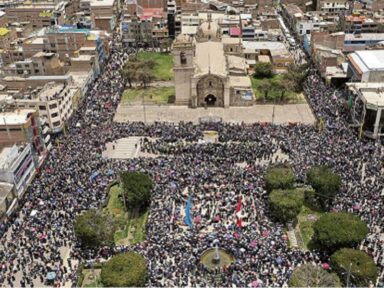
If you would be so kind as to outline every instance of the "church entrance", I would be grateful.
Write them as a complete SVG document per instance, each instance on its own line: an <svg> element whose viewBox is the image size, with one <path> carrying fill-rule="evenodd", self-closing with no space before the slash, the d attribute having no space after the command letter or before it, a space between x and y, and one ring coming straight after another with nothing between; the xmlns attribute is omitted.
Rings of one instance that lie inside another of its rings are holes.
<svg viewBox="0 0 384 288"><path fill-rule="evenodd" d="M215 106L215 104L217 100L217 99L214 95L210 94L209 95L205 97L205 102L207 106Z"/></svg>

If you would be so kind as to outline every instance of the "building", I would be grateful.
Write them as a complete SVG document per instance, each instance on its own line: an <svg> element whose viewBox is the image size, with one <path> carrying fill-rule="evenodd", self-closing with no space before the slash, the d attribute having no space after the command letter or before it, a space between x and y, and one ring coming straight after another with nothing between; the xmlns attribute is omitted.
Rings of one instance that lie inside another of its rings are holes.
<svg viewBox="0 0 384 288"><path fill-rule="evenodd" d="M343 17L340 18L341 26L345 33L359 34L364 33L373 33L382 32L378 30L381 29L377 22L372 19L358 13L354 13L351 15L347 15Z"/></svg>
<svg viewBox="0 0 384 288"><path fill-rule="evenodd" d="M384 136L384 86L383 82L376 82L374 83L346 83L348 90L353 98L355 99L352 111L352 117L356 125L359 126L364 135L370 138L376 139Z"/></svg>
<svg viewBox="0 0 384 288"><path fill-rule="evenodd" d="M328 48L333 49L344 51L344 46L345 38L346 36L344 32L328 33L330 32L312 32L311 35L310 39L311 51L310 55L313 54L314 49L317 45Z"/></svg>
<svg viewBox="0 0 384 288"><path fill-rule="evenodd" d="M362 33L358 34L346 34L345 36L344 49L345 52L351 52L360 50L364 50L370 46L372 46L384 41L384 33Z"/></svg>
<svg viewBox="0 0 384 288"><path fill-rule="evenodd" d="M42 124L39 119L36 110L28 109L21 109L14 112L6 112L0 113L0 149L15 144L30 144L33 156L37 159L45 156L46 148L46 142L49 148L49 141L50 139L47 134L44 134L41 128Z"/></svg>
<svg viewBox="0 0 384 288"><path fill-rule="evenodd" d="M285 72L288 66L293 63L293 59L286 47L282 42L270 41L244 41L243 44L244 49L243 53L250 70L253 70L257 62L261 61L266 62L266 61L272 64L276 73Z"/></svg>
<svg viewBox="0 0 384 288"><path fill-rule="evenodd" d="M0 154L0 181L9 183L14 185L16 194L19 198L26 189L35 173L36 167L38 166L38 162L35 162L30 144L25 144L19 146L15 145L8 147L3 148Z"/></svg>
<svg viewBox="0 0 384 288"><path fill-rule="evenodd" d="M36 89L30 93L29 98L31 99L16 99L15 104L17 108L24 108L35 109L39 112L39 116L43 123L47 123L48 130L43 130L43 132L57 133L63 131L66 122L72 114L74 110L73 103L74 98L80 89L70 83L67 84L51 82L46 84L40 89Z"/></svg>
<svg viewBox="0 0 384 288"><path fill-rule="evenodd" d="M313 0L316 1L316 10L324 12L328 14L332 14L336 15L345 11L349 10L349 0Z"/></svg>
<svg viewBox="0 0 384 288"><path fill-rule="evenodd" d="M90 3L91 15L92 27L93 29L104 30L108 32L112 32L116 25L117 21L116 16L118 12L118 7L116 3L120 1L110 0L91 0Z"/></svg>
<svg viewBox="0 0 384 288"><path fill-rule="evenodd" d="M3 68L4 74L6 76L16 76L27 77L31 75L64 75L67 69L64 65L60 60L58 55L54 53L38 52L30 58L22 61L17 61Z"/></svg>
<svg viewBox="0 0 384 288"><path fill-rule="evenodd" d="M228 42L224 42L219 26L216 21L209 20L201 24L197 32L195 38L184 34L180 34L173 43L172 51L174 59L174 68L176 95L175 104L188 105L192 107L202 107L206 106L217 107L242 106L252 105L254 97L251 82L247 72L247 65L241 53L241 42L238 38Z"/></svg>
<svg viewBox="0 0 384 288"><path fill-rule="evenodd" d="M0 221L1 221L5 218L10 215L16 206L17 202L17 199L14 190L14 185L11 184L6 182L0 182Z"/></svg>
<svg viewBox="0 0 384 288"><path fill-rule="evenodd" d="M24 4L13 7L9 7L5 10L9 23L18 22L31 22L34 29L40 28L47 27L54 25L59 22L54 16L55 5L51 2L43 3L29 4Z"/></svg>
<svg viewBox="0 0 384 288"><path fill-rule="evenodd" d="M365 51L357 51L348 55L348 72L347 74L351 81L356 82L380 82L384 81L384 50L369 50Z"/></svg>

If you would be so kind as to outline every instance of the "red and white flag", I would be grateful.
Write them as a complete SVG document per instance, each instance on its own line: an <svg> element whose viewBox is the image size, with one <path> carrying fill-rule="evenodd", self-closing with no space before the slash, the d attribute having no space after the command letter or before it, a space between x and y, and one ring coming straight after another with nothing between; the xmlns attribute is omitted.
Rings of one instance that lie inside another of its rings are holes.
<svg viewBox="0 0 384 288"><path fill-rule="evenodd" d="M239 228L243 227L242 226L242 218L241 214L242 204L242 197L240 196L236 206L236 223Z"/></svg>

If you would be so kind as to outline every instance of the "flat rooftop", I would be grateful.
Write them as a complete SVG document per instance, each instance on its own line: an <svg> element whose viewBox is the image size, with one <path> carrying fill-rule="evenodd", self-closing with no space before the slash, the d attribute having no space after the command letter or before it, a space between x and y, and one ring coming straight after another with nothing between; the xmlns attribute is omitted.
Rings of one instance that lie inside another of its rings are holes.
<svg viewBox="0 0 384 288"><path fill-rule="evenodd" d="M0 125L17 125L25 123L29 113L37 112L35 111L37 110L29 109L23 109L16 111L12 112L8 112L0 113Z"/></svg>
<svg viewBox="0 0 384 288"><path fill-rule="evenodd" d="M366 50L362 51L357 51L348 55L348 57L353 64L357 68L363 73L373 70L384 70L384 50Z"/></svg>

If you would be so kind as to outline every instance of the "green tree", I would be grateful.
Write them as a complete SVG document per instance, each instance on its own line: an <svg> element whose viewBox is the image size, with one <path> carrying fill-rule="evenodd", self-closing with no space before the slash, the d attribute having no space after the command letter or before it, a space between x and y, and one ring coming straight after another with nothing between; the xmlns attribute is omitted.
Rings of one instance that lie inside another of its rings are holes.
<svg viewBox="0 0 384 288"><path fill-rule="evenodd" d="M261 91L263 94L264 101L269 98L268 97L269 91L271 90L272 86L271 82L267 79L262 79L257 85L257 89Z"/></svg>
<svg viewBox="0 0 384 288"><path fill-rule="evenodd" d="M129 252L127 253L121 254L113 257L102 267L100 276L102 284L106 287L143 287L147 281L148 275L145 259L140 255L134 252Z"/></svg>
<svg viewBox="0 0 384 288"><path fill-rule="evenodd" d="M324 213L313 225L314 233L313 240L324 249L332 251L345 247L355 247L366 237L368 230L366 223L362 221L359 217L350 213L342 212L337 213Z"/></svg>
<svg viewBox="0 0 384 288"><path fill-rule="evenodd" d="M143 67L138 69L137 72L137 80L140 81L143 87L146 88L154 79L155 78L152 70L145 66Z"/></svg>
<svg viewBox="0 0 384 288"><path fill-rule="evenodd" d="M269 202L271 214L273 218L283 223L286 223L295 219L300 212L304 201L304 192L296 189L292 190L273 190L269 195Z"/></svg>
<svg viewBox="0 0 384 288"><path fill-rule="evenodd" d="M344 282L346 285L347 278L347 274L350 273L350 278L349 276L350 283L358 287L366 287L370 286L370 282L375 283L378 273L377 267L372 258L366 253L362 251L354 249L347 248L343 248L334 253L331 257L331 263L332 267Z"/></svg>
<svg viewBox="0 0 384 288"><path fill-rule="evenodd" d="M323 209L328 205L329 205L336 195L340 188L341 182L341 177L333 172L326 166L314 166L308 171L307 176L307 180L310 185L315 189L316 193L316 197Z"/></svg>
<svg viewBox="0 0 384 288"><path fill-rule="evenodd" d="M135 68L126 66L122 70L122 75L126 82L128 82L129 86L129 88L132 88L132 82L135 82L137 79L137 70Z"/></svg>
<svg viewBox="0 0 384 288"><path fill-rule="evenodd" d="M303 84L305 80L308 75L308 64L304 64L300 65L296 64L290 64L285 75L285 78L293 83L293 88L296 93L298 93L302 92L303 88Z"/></svg>
<svg viewBox="0 0 384 288"><path fill-rule="evenodd" d="M122 172L120 175L121 184L124 202L127 207L142 210L148 207L150 202L150 193L153 186L153 182L151 178L147 174L136 172Z"/></svg>
<svg viewBox="0 0 384 288"><path fill-rule="evenodd" d="M270 78L274 75L273 70L273 65L270 63L261 62L257 62L255 66L255 72L253 76L256 78Z"/></svg>
<svg viewBox="0 0 384 288"><path fill-rule="evenodd" d="M280 91L280 97L279 101L283 103L286 99L286 93L294 90L294 83L290 80L284 77L281 79L279 79L273 82L274 89L277 91Z"/></svg>
<svg viewBox="0 0 384 288"><path fill-rule="evenodd" d="M103 246L111 246L114 242L114 234L117 228L116 222L112 216L103 213L102 211L94 209L90 209L83 213L76 216L74 224L74 230L77 237L81 242L81 244L87 247L91 248L95 248Z"/></svg>
<svg viewBox="0 0 384 288"><path fill-rule="evenodd" d="M336 274L327 272L319 266L316 266L310 263L307 263L295 269L290 278L288 284L291 287L341 287L341 283L339 278Z"/></svg>
<svg viewBox="0 0 384 288"><path fill-rule="evenodd" d="M292 188L295 181L295 177L293 172L291 168L288 166L280 165L276 165L278 166L272 166L267 169L265 180L266 184L266 188L268 192L270 192L275 189L290 189Z"/></svg>

